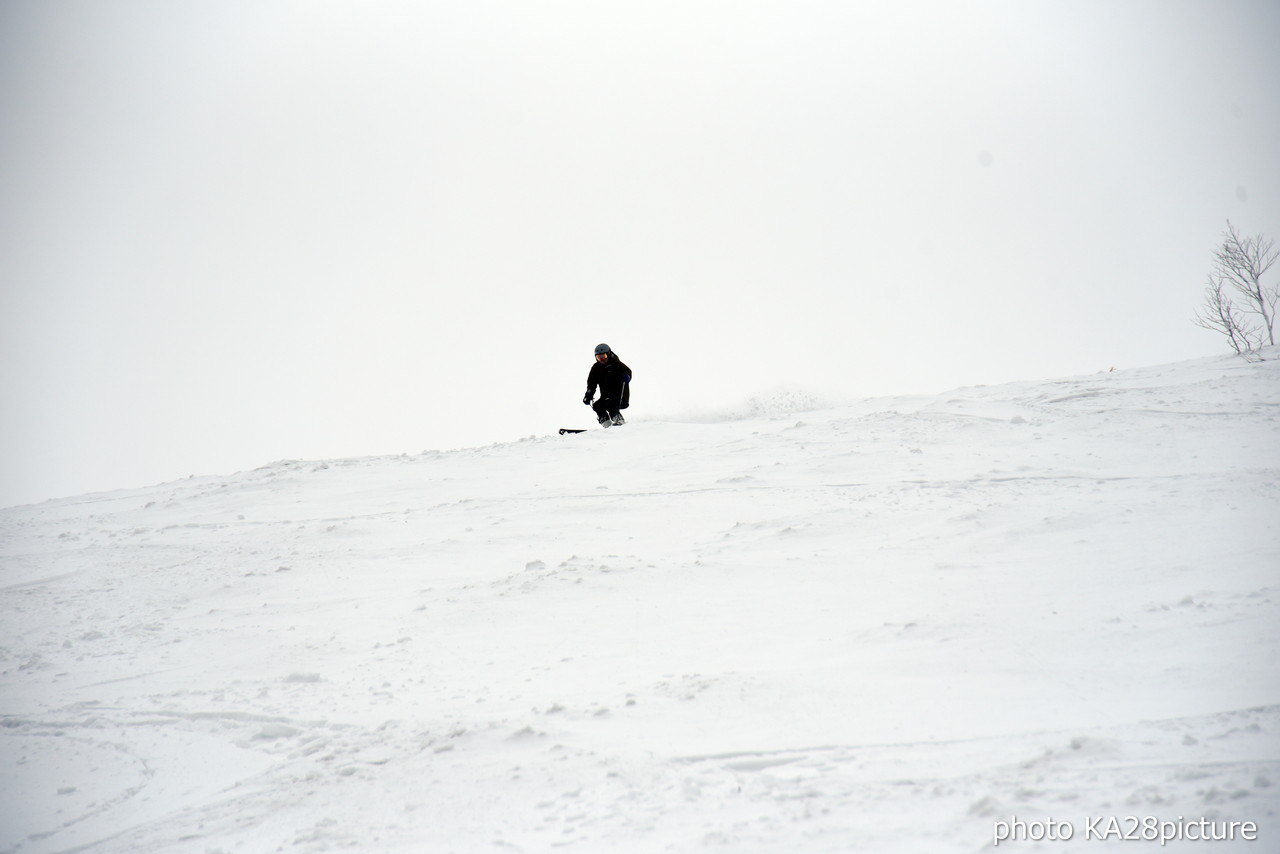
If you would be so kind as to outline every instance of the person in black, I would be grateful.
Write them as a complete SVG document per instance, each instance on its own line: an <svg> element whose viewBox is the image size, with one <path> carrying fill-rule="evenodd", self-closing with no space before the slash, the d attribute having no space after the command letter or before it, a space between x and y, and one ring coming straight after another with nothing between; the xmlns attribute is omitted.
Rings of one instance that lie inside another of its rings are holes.
<svg viewBox="0 0 1280 854"><path fill-rule="evenodd" d="M592 406L601 425L605 427L623 425L625 421L620 410L629 407L629 383L631 379L631 369L620 360L607 344L602 343L595 347L595 362L589 373L583 403ZM598 385L601 397L592 403Z"/></svg>

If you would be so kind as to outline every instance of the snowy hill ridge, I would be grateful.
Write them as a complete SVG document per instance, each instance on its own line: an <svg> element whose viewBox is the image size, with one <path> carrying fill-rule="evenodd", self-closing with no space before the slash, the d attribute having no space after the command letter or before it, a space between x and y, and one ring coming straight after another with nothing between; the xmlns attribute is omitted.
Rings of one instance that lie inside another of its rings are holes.
<svg viewBox="0 0 1280 854"><path fill-rule="evenodd" d="M696 423L634 421L622 429L413 456L273 464L253 471L0 510L0 852L454 852L493 851L974 852L991 848L1001 828L1072 827L1070 841L1007 840L1000 850L1094 850L1107 818L1152 819L1180 831L1161 851L1274 850L1280 828L1280 362L1215 358L1144 369L863 402L799 413ZM1185 826L1200 821L1237 841L1190 841ZM1256 849L1239 836L1246 821L1255 826Z"/></svg>

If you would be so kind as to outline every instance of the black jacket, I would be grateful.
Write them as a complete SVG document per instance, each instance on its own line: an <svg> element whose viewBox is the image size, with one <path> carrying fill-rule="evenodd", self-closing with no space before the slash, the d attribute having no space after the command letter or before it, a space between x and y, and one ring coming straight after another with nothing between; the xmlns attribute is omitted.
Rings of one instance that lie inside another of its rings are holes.
<svg viewBox="0 0 1280 854"><path fill-rule="evenodd" d="M623 409L629 407L629 382L631 378L631 369L611 352L605 363L596 362L591 367L587 382L587 393L592 396L599 385L601 398L620 399L619 408Z"/></svg>

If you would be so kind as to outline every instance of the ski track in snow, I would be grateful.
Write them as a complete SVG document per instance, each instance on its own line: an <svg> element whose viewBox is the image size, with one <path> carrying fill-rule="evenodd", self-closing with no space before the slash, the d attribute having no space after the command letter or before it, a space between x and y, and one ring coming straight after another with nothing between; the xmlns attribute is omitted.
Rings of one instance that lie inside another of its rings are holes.
<svg viewBox="0 0 1280 854"><path fill-rule="evenodd" d="M206 478L0 510L0 854L65 852L492 851L974 852L991 848L994 821L1011 819L1073 821L1073 841L1004 843L1013 850L1094 850L1083 834L1088 816L1255 821L1259 842L1154 844L1161 851L1276 850L1280 839L1280 361L1265 362L1214 359L1089 376L771 413L753 401L748 419L629 423L626 428L443 453L319 462L285 461L228 477Z"/></svg>

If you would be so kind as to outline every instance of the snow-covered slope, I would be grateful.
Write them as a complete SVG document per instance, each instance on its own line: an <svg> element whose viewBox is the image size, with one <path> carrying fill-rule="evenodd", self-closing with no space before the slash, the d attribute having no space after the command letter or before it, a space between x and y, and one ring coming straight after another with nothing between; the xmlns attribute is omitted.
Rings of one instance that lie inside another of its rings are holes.
<svg viewBox="0 0 1280 854"><path fill-rule="evenodd" d="M1257 852L1280 846L1280 365L1223 358L1044 382L964 389L934 397L876 399L845 407L713 423L646 422L640 409L626 428L420 456L274 464L254 471L9 509L0 513L0 852L526 851L970 852L990 849L1001 826L1030 835L1073 830L1071 842L1005 841L1001 850L1095 850L1098 832L1160 826L1258 833ZM1226 850L1185 839L1161 851Z"/></svg>

